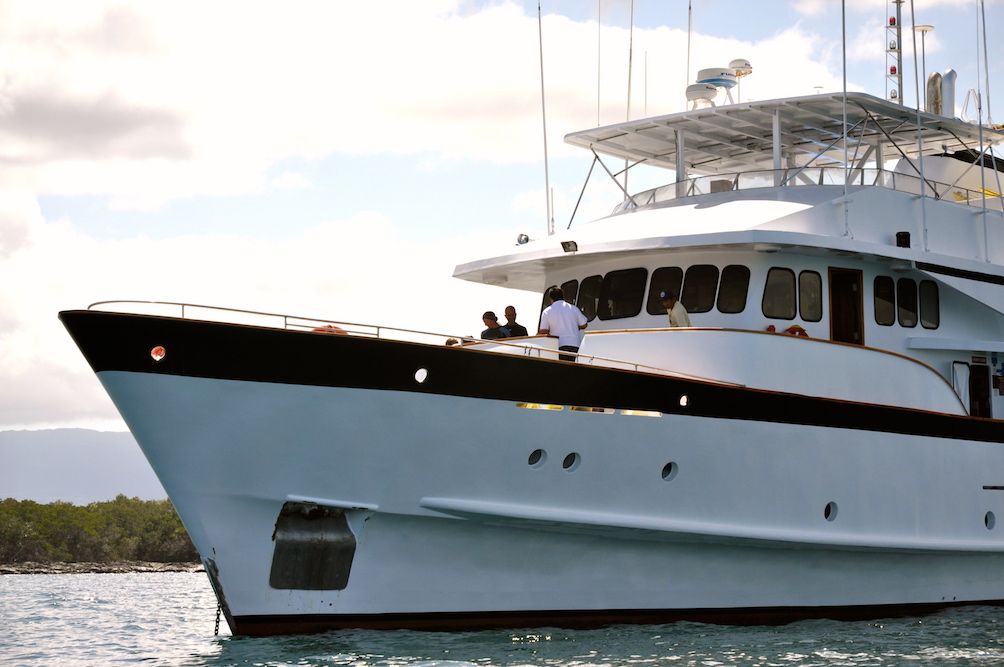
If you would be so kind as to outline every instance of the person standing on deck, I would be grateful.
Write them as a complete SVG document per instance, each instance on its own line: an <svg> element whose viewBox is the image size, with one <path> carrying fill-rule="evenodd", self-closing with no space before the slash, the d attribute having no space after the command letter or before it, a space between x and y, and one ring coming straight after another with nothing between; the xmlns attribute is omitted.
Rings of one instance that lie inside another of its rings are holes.
<svg viewBox="0 0 1004 667"><path fill-rule="evenodd" d="M487 328L481 334L480 338L483 340L494 340L509 337L509 331L498 324L497 317L493 311L486 311L483 315L483 322Z"/></svg>
<svg viewBox="0 0 1004 667"><path fill-rule="evenodd" d="M583 336L582 331L586 328L588 321L580 309L566 302L561 289L555 286L548 289L548 297L550 304L541 314L538 335L550 335L558 337L559 351L577 353ZM559 360L566 361L575 361L575 356L571 354L559 354Z"/></svg>
<svg viewBox="0 0 1004 667"><path fill-rule="evenodd" d="M688 312L682 304L678 300L676 292L672 290L660 291L660 303L667 311L670 327L692 327Z"/></svg>
<svg viewBox="0 0 1004 667"><path fill-rule="evenodd" d="M504 312L507 322L504 328L508 329L510 333L510 337L524 337L529 335L526 328L516 322L516 309L510 305L506 307Z"/></svg>

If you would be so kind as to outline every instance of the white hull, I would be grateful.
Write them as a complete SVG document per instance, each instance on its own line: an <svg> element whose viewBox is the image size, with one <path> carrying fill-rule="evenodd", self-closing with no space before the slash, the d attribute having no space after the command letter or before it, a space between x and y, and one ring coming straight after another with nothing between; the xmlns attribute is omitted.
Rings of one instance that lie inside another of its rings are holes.
<svg viewBox="0 0 1004 667"><path fill-rule="evenodd" d="M197 378L106 370L99 375L169 493L204 560L213 559L232 622L249 617L331 617L365 615L471 614L651 610L745 610L852 607L1004 600L1004 535L984 525L988 510L1004 518L1004 492L982 488L1004 483L1004 449L999 444L850 429L666 414L657 417L516 408L516 402L418 393ZM289 590L269 587L275 521L284 502L302 498L346 509L357 546L345 590ZM528 465L528 455L539 447L548 453L539 468ZM573 470L562 469L563 457L575 451L582 458ZM679 466L669 482L660 473L670 460ZM833 521L823 517L829 502L838 506Z"/></svg>

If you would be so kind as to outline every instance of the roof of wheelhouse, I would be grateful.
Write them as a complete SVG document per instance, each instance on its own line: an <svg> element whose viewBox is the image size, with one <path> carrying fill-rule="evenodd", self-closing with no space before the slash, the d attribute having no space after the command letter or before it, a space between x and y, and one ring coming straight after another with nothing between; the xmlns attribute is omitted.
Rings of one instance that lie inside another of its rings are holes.
<svg viewBox="0 0 1004 667"><path fill-rule="evenodd" d="M844 165L843 94L818 94L808 96L713 107L631 121L567 134L565 142L608 155L671 169L676 169L677 133L682 133L687 170L698 175L774 168L774 119L779 120L781 152L798 167L813 161L813 166ZM969 150L979 147L979 128L976 124L921 111L918 118L917 110L863 93L846 93L848 151L860 160L863 151L882 143L889 158L917 156L921 151L918 141L918 127L922 133L924 154ZM992 144L1004 141L1004 131L983 126L983 144Z"/></svg>

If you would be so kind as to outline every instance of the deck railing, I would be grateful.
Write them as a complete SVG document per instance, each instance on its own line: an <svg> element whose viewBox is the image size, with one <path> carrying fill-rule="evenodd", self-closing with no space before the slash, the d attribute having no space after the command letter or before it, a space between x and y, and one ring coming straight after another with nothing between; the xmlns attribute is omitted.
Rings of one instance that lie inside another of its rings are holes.
<svg viewBox="0 0 1004 667"><path fill-rule="evenodd" d="M983 207L984 193L957 185L933 181L929 178L923 179L916 175L872 168L846 170L842 167L817 167L801 168L794 167L780 170L755 170L694 177L684 181L672 183L635 194L617 205L612 214L622 213L636 207L641 207L682 198L715 193L787 186L844 185L845 174L848 186L875 186L912 194L978 207ZM1000 194L991 192L986 195L987 208L998 210L1003 206Z"/></svg>
<svg viewBox="0 0 1004 667"><path fill-rule="evenodd" d="M234 308L178 302L130 300L108 300L89 304L88 310L159 316L243 325L286 329L323 334L346 335L443 345L450 338L457 340L457 349L485 347L503 347L503 353L535 357L557 357L558 349L514 340L484 340L470 337L383 326ZM648 372L733 386L740 386L733 383L679 372L627 360L565 352L560 354L574 356L577 362L598 365L619 364L638 372Z"/></svg>

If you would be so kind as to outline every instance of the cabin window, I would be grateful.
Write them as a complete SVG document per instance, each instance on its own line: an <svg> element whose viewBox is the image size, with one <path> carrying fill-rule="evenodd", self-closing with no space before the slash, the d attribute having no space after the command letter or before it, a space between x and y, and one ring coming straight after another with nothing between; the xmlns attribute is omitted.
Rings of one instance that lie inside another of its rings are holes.
<svg viewBox="0 0 1004 667"><path fill-rule="evenodd" d="M899 324L904 327L915 327L917 324L917 286L914 280L907 278L900 278L897 282L897 308Z"/></svg>
<svg viewBox="0 0 1004 667"><path fill-rule="evenodd" d="M597 315L597 310L601 289L603 282L603 277L599 275L594 275L586 278L582 281L579 289L577 305L586 317L588 321L592 321Z"/></svg>
<svg viewBox="0 0 1004 667"><path fill-rule="evenodd" d="M940 323L940 308L938 288L936 282L925 280L920 282L919 288L920 302L920 319L923 327L929 329L935 329L939 327Z"/></svg>
<svg viewBox="0 0 1004 667"><path fill-rule="evenodd" d="M681 267L660 267L652 273L646 307L647 312L652 315L666 315L666 309L661 305L659 297L660 292L666 290L674 291L678 296L683 280L683 271Z"/></svg>
<svg viewBox="0 0 1004 667"><path fill-rule="evenodd" d="M819 322L822 318L822 282L820 274L814 271L802 271L799 275L799 307L801 319L808 322Z"/></svg>
<svg viewBox="0 0 1004 667"><path fill-rule="evenodd" d="M714 307L719 275L718 266L710 265L693 265L686 270L683 288L680 299L683 305L689 313L701 313L710 311Z"/></svg>
<svg viewBox="0 0 1004 667"><path fill-rule="evenodd" d="M612 271L606 274L602 281L598 309L597 313L601 320L608 320L632 317L638 315L641 309L644 296L648 271L643 268Z"/></svg>
<svg viewBox="0 0 1004 667"><path fill-rule="evenodd" d="M563 293L564 300L575 306L579 282L575 279L562 283L560 287Z"/></svg>
<svg viewBox="0 0 1004 667"><path fill-rule="evenodd" d="M791 269L774 267L768 271L762 302L762 311L765 317L780 319L794 319L796 314L795 274Z"/></svg>
<svg viewBox="0 0 1004 667"><path fill-rule="evenodd" d="M722 271L721 280L718 293L717 310L723 313L740 313L745 309L750 277L750 271L748 267L741 265L727 265Z"/></svg>
<svg viewBox="0 0 1004 667"><path fill-rule="evenodd" d="M875 320L877 324L884 326L890 326L895 323L895 314L896 316L894 282L892 278L887 276L877 276L874 281L874 302Z"/></svg>

